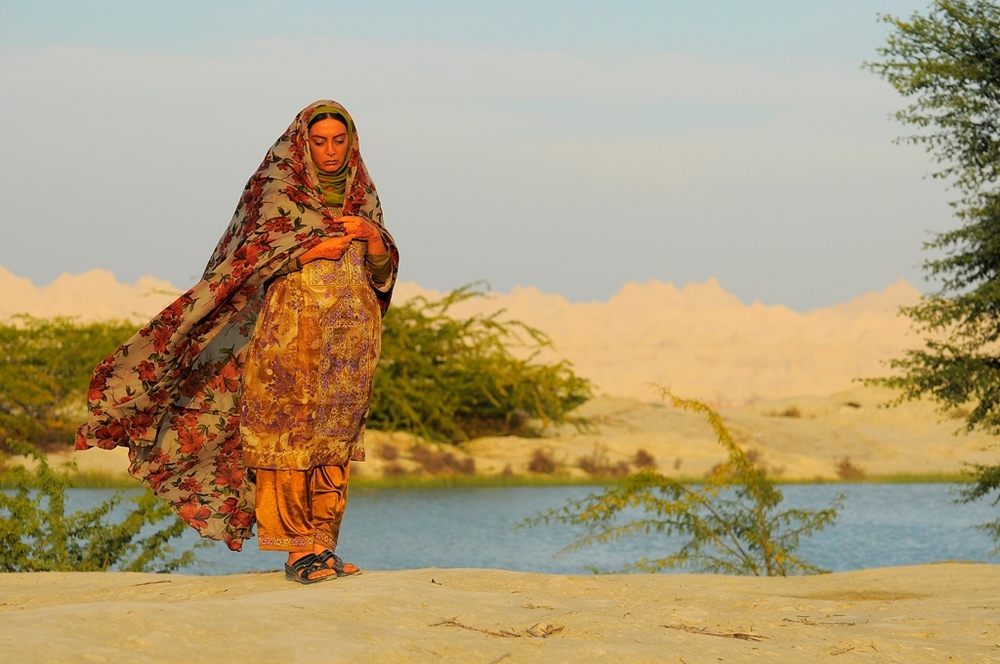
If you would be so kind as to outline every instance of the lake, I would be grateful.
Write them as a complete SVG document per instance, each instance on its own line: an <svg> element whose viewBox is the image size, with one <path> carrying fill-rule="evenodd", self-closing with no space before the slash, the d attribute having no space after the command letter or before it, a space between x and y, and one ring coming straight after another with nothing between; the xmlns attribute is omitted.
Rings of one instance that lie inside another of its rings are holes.
<svg viewBox="0 0 1000 664"><path fill-rule="evenodd" d="M357 490L352 493L342 529L338 552L343 558L373 571L432 567L487 568L562 574L588 573L588 565L611 571L645 556L660 557L669 549L670 539L660 535L631 538L614 543L591 546L562 555L556 553L573 540L575 531L568 526L515 527L525 519L544 510L600 490L589 486L453 489ZM955 487L947 484L820 484L782 486L786 506L820 510L839 492L848 496L835 525L802 542L800 557L820 567L836 571L926 563L950 560L992 562L993 542L974 525L996 519L997 508L985 502L962 505L953 503ZM211 575L281 569L284 553L258 551L255 539L250 539L239 554L218 543L197 550L199 561L182 572ZM109 490L72 489L68 509L85 509L98 504L115 493ZM199 539L191 529L173 545L180 550L194 545Z"/></svg>

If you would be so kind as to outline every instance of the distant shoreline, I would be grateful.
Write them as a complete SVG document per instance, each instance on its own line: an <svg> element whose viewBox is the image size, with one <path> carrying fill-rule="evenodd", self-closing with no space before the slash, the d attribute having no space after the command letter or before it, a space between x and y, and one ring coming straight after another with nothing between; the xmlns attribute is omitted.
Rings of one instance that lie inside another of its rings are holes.
<svg viewBox="0 0 1000 664"><path fill-rule="evenodd" d="M592 486L599 487L612 485L621 478L599 477L588 478L558 475L443 475L442 476L378 477L356 477L351 480L351 490L409 490L542 487L559 486ZM862 484L962 484L968 482L968 477L959 473L901 473L890 475L881 475L849 480L838 480L826 478L773 478L777 485ZM82 472L70 475L69 488L111 490L141 489L144 485L124 472L120 474L111 474L103 472ZM704 477L674 477L683 484L699 485L706 481ZM9 475L0 475L0 491L16 488Z"/></svg>

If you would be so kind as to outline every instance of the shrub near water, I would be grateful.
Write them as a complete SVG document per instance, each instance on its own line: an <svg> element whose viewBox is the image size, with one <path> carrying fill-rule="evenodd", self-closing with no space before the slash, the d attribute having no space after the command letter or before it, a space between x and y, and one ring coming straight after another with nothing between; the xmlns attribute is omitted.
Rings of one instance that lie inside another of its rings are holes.
<svg viewBox="0 0 1000 664"><path fill-rule="evenodd" d="M0 482L11 490L0 493L0 572L53 571L121 571L170 572L194 561L191 550L176 555L168 543L182 534L187 526L171 512L167 504L147 491L129 500L118 494L92 510L66 513L67 491L73 481L69 473L53 471L39 449L54 450L71 446L76 428L86 417L86 391L93 368L136 330L133 324L121 321L80 324L66 318L44 319L20 316L0 325L0 443ZM34 471L4 463L3 449L34 459Z"/></svg>
<svg viewBox="0 0 1000 664"><path fill-rule="evenodd" d="M571 410L591 398L591 383L575 374L566 361L546 365L536 361L538 353L552 345L547 335L521 322L501 318L503 311L463 318L450 317L449 310L458 303L483 294L468 287L456 290L437 302L418 297L390 308L383 322L382 358L376 372L369 426L386 431L406 431L433 440L459 442L483 435L529 434L528 420L558 423L566 421ZM523 359L510 352L513 347L522 349Z"/></svg>
<svg viewBox="0 0 1000 664"><path fill-rule="evenodd" d="M37 447L48 449L72 445L75 428L86 418L86 391L93 368L123 341L135 332L135 326L126 322L105 322L80 325L67 318L41 319L19 315L11 321L0 324L0 443L8 438L26 441Z"/></svg>
<svg viewBox="0 0 1000 664"><path fill-rule="evenodd" d="M840 496L825 510L780 509L783 495L761 465L753 461L737 444L717 413L700 402L681 399L664 390L664 395L674 406L701 413L712 427L720 444L727 452L728 458L700 488L687 485L648 469L629 476L604 491L550 510L524 522L525 527L559 522L584 528L584 533L562 551L567 551L588 545L613 542L627 536L656 533L680 536L684 541L673 551L642 559L625 567L622 571L657 572L667 568L688 567L700 572L771 576L824 571L796 556L800 539L831 525L836 519L844 496ZM640 515L627 522L622 520L635 514Z"/></svg>
<svg viewBox="0 0 1000 664"><path fill-rule="evenodd" d="M175 556L169 542L183 533L187 526L175 516L165 502L148 492L129 500L135 505L122 519L109 517L124 502L120 493L92 510L66 514L65 502L70 480L67 473L52 471L43 455L29 445L8 440L8 447L35 460L35 471L28 471L18 465L5 470L13 480L14 491L0 494L0 572L65 571L96 571L171 572L195 560L190 550Z"/></svg>
<svg viewBox="0 0 1000 664"><path fill-rule="evenodd" d="M554 473L558 466L557 462L549 451L539 448L534 450L532 457L529 462L528 467L529 471L535 473L550 474Z"/></svg>

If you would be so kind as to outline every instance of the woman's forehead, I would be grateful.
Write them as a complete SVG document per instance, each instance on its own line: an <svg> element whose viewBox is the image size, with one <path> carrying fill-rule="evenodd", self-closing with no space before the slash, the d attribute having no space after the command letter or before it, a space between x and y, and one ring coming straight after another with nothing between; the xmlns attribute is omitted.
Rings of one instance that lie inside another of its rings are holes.
<svg viewBox="0 0 1000 664"><path fill-rule="evenodd" d="M322 118L314 123L309 129L309 135L333 136L346 135L348 131L346 124L337 118Z"/></svg>

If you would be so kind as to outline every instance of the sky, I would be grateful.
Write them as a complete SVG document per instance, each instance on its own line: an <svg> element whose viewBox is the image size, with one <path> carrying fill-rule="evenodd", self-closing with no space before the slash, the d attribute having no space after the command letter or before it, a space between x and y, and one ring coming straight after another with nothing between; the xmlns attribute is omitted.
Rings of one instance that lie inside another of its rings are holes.
<svg viewBox="0 0 1000 664"><path fill-rule="evenodd" d="M443 291L484 279L497 293L527 285L577 301L607 300L629 282L700 283L712 278L742 300L806 311L850 300L903 279L926 291L923 242L956 225L944 184L926 177L935 164L921 149L892 142L908 130L890 117L904 102L888 84L862 68L890 33L877 14L908 16L929 3L903 0L705 0L352 2L329 0L201 1L2 0L0 18L0 266L41 286L60 276L103 267L128 284L148 274L185 288L195 283L231 216L242 188L272 143L303 107L319 98L343 102L357 122L360 146L401 254L400 279Z"/></svg>

